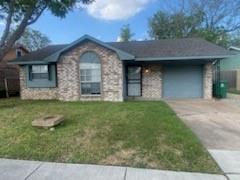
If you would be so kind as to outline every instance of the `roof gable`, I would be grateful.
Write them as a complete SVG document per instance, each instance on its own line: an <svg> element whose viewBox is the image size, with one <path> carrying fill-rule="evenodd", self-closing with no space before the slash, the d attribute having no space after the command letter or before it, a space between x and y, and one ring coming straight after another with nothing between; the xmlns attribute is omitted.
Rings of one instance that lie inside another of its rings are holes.
<svg viewBox="0 0 240 180"><path fill-rule="evenodd" d="M79 39L68 45L62 49L51 55L46 58L45 57L45 61L50 62L56 62L61 54L67 51L78 44L84 41L88 40L100 45L108 49L115 51L121 60L133 60L134 58L134 56L128 53L116 48L109 45L88 35L85 35Z"/></svg>
<svg viewBox="0 0 240 180"><path fill-rule="evenodd" d="M17 58L17 59L12 61L11 63L14 64L21 64L22 61L22 64L33 64L31 63L38 64L56 62L58 61L61 54L68 51L69 50L73 47L87 40L88 40L106 48L112 50L117 53L118 57L119 55L120 60L133 60L135 57L129 53L123 51L117 48L111 46L107 44L88 35L85 35L70 44L61 45L53 46L49 46L44 48L39 51L33 52L31 53L29 61L23 61L25 60L23 59L28 57ZM32 61L31 62L31 58L32 60L34 59L32 58L37 58Z"/></svg>

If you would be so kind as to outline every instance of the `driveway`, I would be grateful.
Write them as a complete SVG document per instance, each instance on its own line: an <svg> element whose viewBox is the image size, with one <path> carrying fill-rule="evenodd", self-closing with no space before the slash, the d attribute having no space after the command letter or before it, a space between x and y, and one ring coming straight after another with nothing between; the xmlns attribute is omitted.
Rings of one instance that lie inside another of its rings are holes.
<svg viewBox="0 0 240 180"><path fill-rule="evenodd" d="M240 150L240 107L236 106L233 102L229 101L217 101L211 100L213 101L199 100L175 100L173 101L167 101L167 102L184 122L196 133L204 145L209 149L239 150Z"/></svg>
<svg viewBox="0 0 240 180"><path fill-rule="evenodd" d="M235 178L240 179L240 100L233 100L230 99L226 100L210 100L212 101L204 100L168 100L167 102L177 114L184 122L188 126L192 129L192 131L196 134L225 173L229 176L229 179L233 179Z"/></svg>

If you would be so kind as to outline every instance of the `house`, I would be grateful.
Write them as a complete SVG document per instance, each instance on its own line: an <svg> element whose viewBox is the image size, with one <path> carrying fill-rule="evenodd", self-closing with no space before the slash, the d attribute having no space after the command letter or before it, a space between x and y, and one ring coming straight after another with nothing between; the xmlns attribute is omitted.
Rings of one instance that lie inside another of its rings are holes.
<svg viewBox="0 0 240 180"><path fill-rule="evenodd" d="M4 79L7 79L9 83L8 82L10 93L19 93L19 69L17 65L8 64L9 61L26 54L28 51L25 47L19 44L16 44L6 55L1 61L0 59L0 97L4 95L5 95L5 88Z"/></svg>
<svg viewBox="0 0 240 180"><path fill-rule="evenodd" d="M214 61L228 57L232 54L227 50L201 39L195 38L164 40L136 41L126 42L112 42L106 43L86 35L70 44L62 45L52 45L13 60L10 64L18 64L20 67L21 99L57 99L66 101L87 100L122 101L127 98L145 99L156 100L163 98L197 98L212 99L212 65Z"/></svg>
<svg viewBox="0 0 240 180"><path fill-rule="evenodd" d="M221 60L220 65L221 71L225 71L240 70L240 48L232 46L228 48L230 49L229 50L236 54L235 56L230 57L226 59Z"/></svg>
<svg viewBox="0 0 240 180"><path fill-rule="evenodd" d="M226 81L227 81L228 85L228 89L233 90L240 90L240 48L232 46L228 49L235 55L231 57L223 59L220 62L220 76L221 80Z"/></svg>

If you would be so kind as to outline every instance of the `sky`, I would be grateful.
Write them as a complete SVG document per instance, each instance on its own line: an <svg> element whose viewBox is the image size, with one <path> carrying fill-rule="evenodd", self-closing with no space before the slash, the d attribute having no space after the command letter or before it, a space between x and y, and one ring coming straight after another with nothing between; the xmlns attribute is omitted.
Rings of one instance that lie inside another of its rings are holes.
<svg viewBox="0 0 240 180"><path fill-rule="evenodd" d="M67 14L67 16L63 19L58 18L54 16L49 12L45 11L43 15L39 18L37 22L32 25L31 24L31 28L38 30L49 37L53 44L60 44L69 43L81 37L82 35L87 34L106 42L112 41L116 41L120 33L120 30L123 25L129 24L132 32L135 34L133 39L140 40L148 38L148 22L149 18L153 16L154 13L162 7L159 0L94 0L96 1L92 4L82 8L77 8L73 11Z"/></svg>

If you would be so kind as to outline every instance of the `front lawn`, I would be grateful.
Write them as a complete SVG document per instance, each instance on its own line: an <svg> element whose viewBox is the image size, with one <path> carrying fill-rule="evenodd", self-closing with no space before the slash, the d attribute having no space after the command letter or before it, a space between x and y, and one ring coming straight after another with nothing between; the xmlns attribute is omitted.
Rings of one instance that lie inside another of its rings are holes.
<svg viewBox="0 0 240 180"><path fill-rule="evenodd" d="M163 169L189 171L219 173L220 171L218 167L193 133L184 125L170 108L163 102L134 102L132 101L120 103L102 102L70 102L48 101L22 101L18 99L0 99L0 158L10 158L36 160L61 162L82 163L117 165ZM64 124L59 126L53 131L35 128L30 125L33 119L43 115L53 115L55 114L64 114L66 121Z"/></svg>

